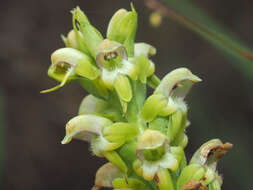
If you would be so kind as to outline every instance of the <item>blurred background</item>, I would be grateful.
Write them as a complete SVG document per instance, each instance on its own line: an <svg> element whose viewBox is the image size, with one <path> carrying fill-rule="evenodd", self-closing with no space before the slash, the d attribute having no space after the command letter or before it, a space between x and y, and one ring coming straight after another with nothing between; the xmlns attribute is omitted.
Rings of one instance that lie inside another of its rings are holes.
<svg viewBox="0 0 253 190"><path fill-rule="evenodd" d="M47 70L50 64L50 54L55 50L64 46L59 34L67 34L72 27L72 21L70 10L78 5L83 9L93 24L104 34L108 23L113 13L120 8L130 8L129 0L45 0L41 1L29 0L2 0L0 7L0 137L0 189L9 190L43 190L70 189L74 190L91 189L96 171L106 160L92 156L87 143L75 141L68 145L61 145L60 143L65 134L65 123L77 114L79 103L86 94L79 85L73 83L53 93L41 94L39 92L55 85L57 83L47 76ZM187 99L191 124L188 133L190 142L187 148L188 158L204 142L212 138L221 138L224 142L228 141L233 143L234 147L219 164L219 171L225 178L222 190L251 189L253 163L253 150L251 146L253 130L253 112L252 79L249 73L253 72L252 67L240 68L253 62L244 64L232 56L228 56L195 33L169 18L164 18L159 27L151 27L149 17L152 12L145 4L145 0L135 0L134 4L139 15L139 25L136 41L149 43L155 46L159 53L152 59L156 64L156 72L159 77L163 77L166 73L178 67L187 67L203 79L202 83L195 85ZM253 47L253 1L247 0L234 1L208 0L195 0L194 3L199 5L209 16L228 29L249 46ZM246 75L244 71L250 71Z"/></svg>

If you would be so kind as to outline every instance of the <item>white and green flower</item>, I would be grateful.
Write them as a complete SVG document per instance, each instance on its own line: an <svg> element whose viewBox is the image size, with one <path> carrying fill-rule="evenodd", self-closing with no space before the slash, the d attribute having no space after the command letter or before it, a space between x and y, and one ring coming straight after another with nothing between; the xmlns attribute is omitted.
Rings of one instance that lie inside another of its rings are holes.
<svg viewBox="0 0 253 190"><path fill-rule="evenodd" d="M136 147L136 153L138 158L139 159L134 162L133 168L134 167L136 173L141 176L146 180L152 180L157 172L158 172L160 168L167 169L168 169L172 171L178 170L177 169L182 158L182 148L181 151L177 151L179 147L173 147L173 148L169 146L169 142L166 136L159 132L159 131L147 129L141 136L139 136ZM176 154L173 154L173 150L174 152Z"/></svg>

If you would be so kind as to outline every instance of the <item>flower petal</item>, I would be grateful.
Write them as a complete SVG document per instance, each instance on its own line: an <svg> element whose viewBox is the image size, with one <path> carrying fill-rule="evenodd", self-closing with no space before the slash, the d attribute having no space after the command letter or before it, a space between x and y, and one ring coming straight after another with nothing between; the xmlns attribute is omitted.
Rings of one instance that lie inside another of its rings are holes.
<svg viewBox="0 0 253 190"><path fill-rule="evenodd" d="M123 177L124 175L117 167L110 163L107 163L100 167L96 173L95 182L95 184L93 188L100 189L102 187L113 187L112 184L112 183L114 179L119 177Z"/></svg>
<svg viewBox="0 0 253 190"><path fill-rule="evenodd" d="M156 173L158 170L159 166L157 164L153 164L149 162L144 161L143 164L142 169L143 167L143 178L146 180L151 181L154 177Z"/></svg>
<svg viewBox="0 0 253 190"><path fill-rule="evenodd" d="M82 101L80 105L78 114L81 115L88 114L99 113L106 109L108 105L109 104L105 101L101 99L97 98L92 95L89 95L85 97Z"/></svg>
<svg viewBox="0 0 253 190"><path fill-rule="evenodd" d="M195 163L203 165L207 164L206 165L209 167L213 168L214 171L218 162L232 147L232 144L228 143L223 144L219 139L213 139L203 144L194 154L190 162L191 163Z"/></svg>
<svg viewBox="0 0 253 190"><path fill-rule="evenodd" d="M104 128L103 131L103 136L108 140L111 142L125 142L132 139L133 138L137 136L139 131L138 130L137 126L134 125L136 124L125 123L121 122L117 122L110 126Z"/></svg>
<svg viewBox="0 0 253 190"><path fill-rule="evenodd" d="M159 93L163 94L166 97L172 96L180 97L184 98L187 94L194 82L200 82L201 80L200 78L192 74L191 71L185 68L179 68L172 71L163 78L160 84L156 89L154 93L156 94Z"/></svg>
<svg viewBox="0 0 253 190"><path fill-rule="evenodd" d="M137 57L143 54L147 57L148 57L152 56L156 54L156 48L151 45L150 45L146 43L135 43L134 48L135 52L135 56Z"/></svg>
<svg viewBox="0 0 253 190"><path fill-rule="evenodd" d="M163 159L159 161L159 165L163 168L167 168L173 171L175 171L178 167L179 166L178 162L174 156L170 153L167 153L165 154Z"/></svg>
<svg viewBox="0 0 253 190"><path fill-rule="evenodd" d="M77 116L70 120L66 125L66 135L62 141L62 144L66 144L70 142L72 139L73 138L90 142L93 136L96 135L101 135L101 133L102 127L111 125L112 123L110 120L102 117L91 115L79 115L81 116Z"/></svg>

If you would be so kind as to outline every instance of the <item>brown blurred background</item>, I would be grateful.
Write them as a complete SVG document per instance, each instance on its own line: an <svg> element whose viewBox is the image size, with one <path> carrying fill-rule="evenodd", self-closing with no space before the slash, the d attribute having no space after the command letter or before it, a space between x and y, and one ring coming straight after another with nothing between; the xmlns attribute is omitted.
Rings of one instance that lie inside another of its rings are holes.
<svg viewBox="0 0 253 190"><path fill-rule="evenodd" d="M70 190L90 189L93 184L95 172L105 161L90 154L88 144L74 140L70 145L61 145L60 142L65 133L64 125L71 118L76 115L80 101L87 93L77 84L67 85L63 88L53 93L42 95L38 91L54 86L56 82L47 77L47 70L50 64L50 54L55 50L63 46L59 34L66 34L72 27L70 10L78 5L83 9L95 26L104 34L111 16L119 8L129 8L129 0L44 0L2 0L0 6L0 130L0 163L1 167L0 176L0 189L9 190ZM220 138L224 141L231 141L234 145L234 149L219 163L219 169L225 178L223 190L250 189L252 185L253 153L251 146L253 130L252 125L253 121L252 112L253 101L252 94L252 83L221 53L197 35L168 19L164 19L160 27L155 29L149 25L149 16L151 11L146 8L143 0L135 0L134 4L139 14L139 26L136 40L140 42L144 41L153 44L159 52L153 59L156 64L157 75L161 77L171 70L181 66L186 66L203 79L203 82L194 87L187 99L189 107L189 117L192 124L188 131L190 143L187 148L189 158L199 145L211 138ZM232 31L242 40L253 47L253 2L249 0L226 1L216 0L196 0L195 2L204 8L209 15Z"/></svg>

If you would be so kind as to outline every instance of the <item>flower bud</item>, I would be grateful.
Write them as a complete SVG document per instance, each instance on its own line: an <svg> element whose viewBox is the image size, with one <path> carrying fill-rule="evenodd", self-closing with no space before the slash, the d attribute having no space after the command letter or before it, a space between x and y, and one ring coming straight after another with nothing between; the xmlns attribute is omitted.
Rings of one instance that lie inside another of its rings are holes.
<svg viewBox="0 0 253 190"><path fill-rule="evenodd" d="M125 46L130 57L134 57L134 44L137 27L137 14L133 6L134 5L131 5L132 9L132 11L126 11L125 9L121 9L116 12L111 19L107 30L107 39L115 41L120 43L124 45Z"/></svg>
<svg viewBox="0 0 253 190"><path fill-rule="evenodd" d="M85 14L81 11L79 7L77 7L72 11L73 17L73 26L76 33L77 37L78 44L84 43L83 47L79 48L82 49L85 53L87 52L94 58L95 58L98 51L99 44L103 41L103 38L99 31L94 27L91 25L88 19ZM79 31L81 34L81 35L78 33Z"/></svg>
<svg viewBox="0 0 253 190"><path fill-rule="evenodd" d="M76 34L75 30L71 30L68 34L66 38L64 35L61 35L63 41L66 47L75 48L73 49L78 49L78 43Z"/></svg>
<svg viewBox="0 0 253 190"><path fill-rule="evenodd" d="M103 153L103 156L110 162L123 172L125 174L127 173L128 169L125 163L121 158L117 152L115 151L107 151Z"/></svg>

